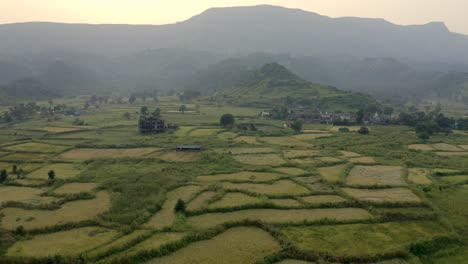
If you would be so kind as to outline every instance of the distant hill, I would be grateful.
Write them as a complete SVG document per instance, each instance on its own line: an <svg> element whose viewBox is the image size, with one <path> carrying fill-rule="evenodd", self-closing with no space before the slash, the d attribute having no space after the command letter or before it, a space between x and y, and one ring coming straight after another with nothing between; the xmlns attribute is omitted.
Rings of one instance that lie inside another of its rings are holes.
<svg viewBox="0 0 468 264"><path fill-rule="evenodd" d="M276 63L270 63L263 66L247 75L245 79L236 84L228 83L225 87L221 86L218 95L231 103L246 106L261 106L268 107L285 104L310 106L318 108L322 110L330 110L353 111L372 105L379 105L371 96L358 93L342 91L334 87L320 85L311 83L300 78L281 65Z"/></svg>
<svg viewBox="0 0 468 264"><path fill-rule="evenodd" d="M48 99L52 98L57 97L57 94L45 88L43 84L38 80L30 78L26 78L15 81L7 85L0 86L0 93L1 103L10 103L17 100L29 100Z"/></svg>
<svg viewBox="0 0 468 264"><path fill-rule="evenodd" d="M264 5L251 7L212 8L183 22L167 25L154 26L150 25L101 25L46 23L28 23L0 25L0 34L2 38L0 50L4 53L38 52L57 48L101 54L119 55L143 51L147 49L172 48L199 50L221 53L264 52L323 55L349 55L367 57L389 57L441 61L460 61L468 63L468 38L462 34L451 33L443 23L435 22L424 25L406 26L395 25L382 19L352 18L353 17L332 18L301 10Z"/></svg>

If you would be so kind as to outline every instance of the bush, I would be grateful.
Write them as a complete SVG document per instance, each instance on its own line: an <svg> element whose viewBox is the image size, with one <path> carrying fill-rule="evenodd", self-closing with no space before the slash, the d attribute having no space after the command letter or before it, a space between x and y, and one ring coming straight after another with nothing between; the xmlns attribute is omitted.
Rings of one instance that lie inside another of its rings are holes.
<svg viewBox="0 0 468 264"><path fill-rule="evenodd" d="M182 199L178 199L178 200L175 206L174 211L177 213L185 213L186 209L186 205L184 201Z"/></svg>
<svg viewBox="0 0 468 264"><path fill-rule="evenodd" d="M302 130L303 124L300 120L298 120L294 121L291 125L291 128L297 133L298 133Z"/></svg>
<svg viewBox="0 0 468 264"><path fill-rule="evenodd" d="M345 127L341 127L337 130L340 132L349 132L350 131L349 128Z"/></svg>
<svg viewBox="0 0 468 264"><path fill-rule="evenodd" d="M364 127L361 127L358 131L359 134L369 134L369 129L368 128L363 126Z"/></svg>

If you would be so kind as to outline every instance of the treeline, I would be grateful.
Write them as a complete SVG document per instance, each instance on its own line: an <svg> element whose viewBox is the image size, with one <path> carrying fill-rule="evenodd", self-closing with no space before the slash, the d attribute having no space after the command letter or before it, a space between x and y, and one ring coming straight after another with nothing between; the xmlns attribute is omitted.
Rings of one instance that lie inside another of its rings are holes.
<svg viewBox="0 0 468 264"><path fill-rule="evenodd" d="M54 105L52 100L49 100L49 106L40 106L35 102L21 103L9 108L8 110L4 112L0 120L0 122L8 123L16 121L20 121L39 115L42 117L52 117L56 114L72 115L78 110L74 107L70 107L64 104L60 104Z"/></svg>

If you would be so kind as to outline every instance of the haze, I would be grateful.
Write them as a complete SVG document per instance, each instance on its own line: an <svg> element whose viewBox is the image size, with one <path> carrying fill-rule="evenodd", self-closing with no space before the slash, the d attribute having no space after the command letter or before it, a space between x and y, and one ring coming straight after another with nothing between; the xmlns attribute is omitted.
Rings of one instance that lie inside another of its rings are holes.
<svg viewBox="0 0 468 264"><path fill-rule="evenodd" d="M234 1L230 0L201 0L197 1L189 0L173 0L169 1L153 0L99 0L1 0L0 5L1 15L0 23L8 23L38 21L44 21L74 23L96 23L139 24L166 24L185 20L211 7L242 6L265 4L279 5L292 8L299 8L333 17L349 16L383 18L397 24L423 24L433 21L444 21L451 31L468 34L468 17L465 12L468 8L468 2L464 0L349 0L273 0L267 1L245 0Z"/></svg>

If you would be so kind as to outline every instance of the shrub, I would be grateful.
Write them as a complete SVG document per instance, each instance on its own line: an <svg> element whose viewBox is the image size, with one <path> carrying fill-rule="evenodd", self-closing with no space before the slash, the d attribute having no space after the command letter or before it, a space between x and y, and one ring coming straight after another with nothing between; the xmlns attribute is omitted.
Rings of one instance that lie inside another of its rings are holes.
<svg viewBox="0 0 468 264"><path fill-rule="evenodd" d="M345 127L341 127L337 130L340 132L349 132L350 131L349 128Z"/></svg>
<svg viewBox="0 0 468 264"><path fill-rule="evenodd" d="M178 200L175 206L174 211L177 213L185 213L186 209L186 205L184 201L182 199L178 199Z"/></svg>
<svg viewBox="0 0 468 264"><path fill-rule="evenodd" d="M364 127L361 127L358 131L359 134L369 134L369 129L367 127L363 126Z"/></svg>

